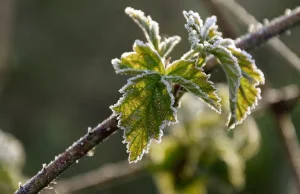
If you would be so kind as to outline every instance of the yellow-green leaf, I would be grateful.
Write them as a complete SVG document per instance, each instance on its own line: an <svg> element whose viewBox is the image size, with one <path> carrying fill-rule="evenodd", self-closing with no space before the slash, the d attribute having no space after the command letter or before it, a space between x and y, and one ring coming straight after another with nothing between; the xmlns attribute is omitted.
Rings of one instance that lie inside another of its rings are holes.
<svg viewBox="0 0 300 194"><path fill-rule="evenodd" d="M153 74L143 74L130 79L129 80L128 84L123 87L120 92L124 93L123 97L119 100L117 104L111 107L115 114L118 114L119 125L124 131L124 142L127 143L127 149L130 154L129 159L130 162L135 162L141 159L142 155L149 150L148 149L152 139L159 142L162 135L162 130L165 126L176 122L176 111L172 106L174 102L173 96L171 94L171 87L169 83L163 79L160 75L152 73Z"/></svg>
<svg viewBox="0 0 300 194"><path fill-rule="evenodd" d="M162 74L164 74L165 68L164 69L164 64L161 58L157 52L148 44L143 43L142 41L136 40L133 46L133 51L135 52L124 53L121 57L121 59L113 59L112 62L114 68L116 72L116 73L121 74L134 75L151 71L152 72L156 72Z"/></svg>
<svg viewBox="0 0 300 194"><path fill-rule="evenodd" d="M240 87L239 85L237 96L236 115L235 117L231 117L228 123L229 127L234 127L235 124L241 123L248 114L250 114L252 109L257 105L257 101L261 98L260 93L260 89L256 87L260 84L264 84L264 76L262 72L257 68L254 61L248 53L232 46L228 48L237 59L242 72L242 77L240 81Z"/></svg>
<svg viewBox="0 0 300 194"><path fill-rule="evenodd" d="M221 106L219 103L220 99L217 95L216 92L216 88L214 87L212 82L208 81L209 76L207 75L202 71L198 68L196 66L195 61L185 60L177 60L172 63L166 70L166 78L172 82L177 83L184 87L184 88L198 97L208 104L211 107L218 112L222 111L221 110Z"/></svg>

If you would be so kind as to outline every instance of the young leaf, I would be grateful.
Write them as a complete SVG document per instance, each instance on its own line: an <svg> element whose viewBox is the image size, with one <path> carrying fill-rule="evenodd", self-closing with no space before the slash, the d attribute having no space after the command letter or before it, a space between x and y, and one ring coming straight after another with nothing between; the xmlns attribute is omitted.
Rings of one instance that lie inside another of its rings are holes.
<svg viewBox="0 0 300 194"><path fill-rule="evenodd" d="M142 155L149 150L148 149L152 139L159 142L162 135L162 130L165 126L176 122L176 110L172 106L174 102L173 95L171 95L171 85L158 74L153 73L151 74L142 74L130 79L129 80L128 84L123 87L120 92L124 93L123 97L119 100L117 104L111 107L115 114L118 114L119 125L124 131L124 142L127 143L127 150L130 154L129 159L130 162L136 162L141 159Z"/></svg>
<svg viewBox="0 0 300 194"><path fill-rule="evenodd" d="M252 109L254 109L257 104L257 100L261 98L260 94L261 90L255 86L260 84L264 84L264 77L262 72L255 66L255 62L249 54L244 51L242 51L234 46L230 46L229 49L232 53L237 59L240 67L242 71L242 77L240 81L240 85L238 90L237 97L236 117L231 117L228 123L229 127L234 127L234 125L242 122L248 114L250 114Z"/></svg>
<svg viewBox="0 0 300 194"><path fill-rule="evenodd" d="M116 73L121 74L133 75L143 73L150 71L159 73L164 74L165 68L162 60L158 53L147 43L147 44L143 43L142 41L136 40L133 46L133 50L134 52L125 53L121 56L121 60L117 59L113 59L112 62L113 66L115 69Z"/></svg>
<svg viewBox="0 0 300 194"><path fill-rule="evenodd" d="M167 38L162 42L161 43L159 47L159 53L162 58L165 58L173 49L180 41L182 39L178 36L174 36Z"/></svg>
<svg viewBox="0 0 300 194"><path fill-rule="evenodd" d="M129 15L134 21L134 22L138 24L138 25L143 31L145 35L148 42L152 44L155 49L155 50L159 50L159 47L161 38L159 34L159 26L157 22L152 20L150 16L147 16L147 18L141 10L136 10L130 7L128 7L125 9L125 13Z"/></svg>
<svg viewBox="0 0 300 194"><path fill-rule="evenodd" d="M218 59L224 70L228 81L229 88L230 112L231 112L230 117L230 121L239 121L239 116L237 112L237 95L240 84L240 80L242 76L241 70L238 64L237 60L228 49L220 45L211 50L211 53ZM231 124L230 127L232 126Z"/></svg>
<svg viewBox="0 0 300 194"><path fill-rule="evenodd" d="M207 75L202 71L196 67L195 61L185 60L177 60L172 63L166 70L166 79L174 83L177 83L184 87L187 90L197 96L209 105L218 112L221 112L221 106L219 103L220 99L215 92L216 92L216 88L214 87L212 82L208 81L209 76Z"/></svg>

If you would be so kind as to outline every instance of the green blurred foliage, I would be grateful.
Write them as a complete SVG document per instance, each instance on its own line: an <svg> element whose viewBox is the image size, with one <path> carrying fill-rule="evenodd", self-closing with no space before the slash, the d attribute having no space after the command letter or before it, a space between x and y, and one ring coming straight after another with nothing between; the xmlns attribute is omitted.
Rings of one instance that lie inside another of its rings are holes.
<svg viewBox="0 0 300 194"><path fill-rule="evenodd" d="M160 189L161 193L183 193L187 194L196 193L206 193L206 187L211 180L219 180L226 184L230 184L237 191L243 190L245 183L245 162L252 157L258 151L260 143L260 133L254 120L251 116L245 120L243 124L239 125L234 129L229 131L226 125L229 113L229 107L228 88L224 85L220 85L218 94L222 99L222 104L223 110L222 114L218 114L203 103L199 102L199 99L190 94L185 94L182 99L181 106L178 110L178 114L179 124L173 126L170 130L170 136L163 138L162 143L151 146L150 155L153 164L150 169L154 172L155 179ZM195 187L195 182L201 182L201 187ZM220 189L220 193L224 192Z"/></svg>
<svg viewBox="0 0 300 194"><path fill-rule="evenodd" d="M0 148L0 188L1 194L10 194L14 192L18 187L18 182L23 180L21 173L24 161L24 153L23 148L20 142L10 134L4 132L0 130L0 143L1 141Z"/></svg>

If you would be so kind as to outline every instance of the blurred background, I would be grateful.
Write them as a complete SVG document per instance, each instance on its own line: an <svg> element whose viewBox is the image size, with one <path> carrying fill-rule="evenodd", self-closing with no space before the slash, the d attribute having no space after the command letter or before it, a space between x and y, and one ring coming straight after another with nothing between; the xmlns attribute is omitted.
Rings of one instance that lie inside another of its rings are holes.
<svg viewBox="0 0 300 194"><path fill-rule="evenodd" d="M25 1L11 0L0 0L0 129L7 137L12 135L20 141L12 142L14 146L7 146L9 140L0 139L0 156L13 158L16 156L5 156L16 151L16 155L21 156L16 162L21 171L16 173L28 178L34 175L41 169L43 163L48 163L58 154L87 132L87 128L96 125L111 114L109 106L117 102L121 95L118 91L126 82L126 77L115 74L111 64L111 59L120 57L123 52L131 51L135 39L145 40L142 32L130 18L124 14L124 9L128 6L142 10L160 24L160 33L166 36L178 35L182 37L182 41L175 49L172 55L173 60L178 58L189 49L182 11L187 10L197 11L204 18L212 14L203 0L188 0L182 1L166 0L162 1L158 0L145 1L131 0L126 1L106 0L67 1L57 0L47 1L29 0ZM245 177L246 183L244 189L235 193L260 194L270 193L275 194L293 193L294 181L276 130L277 126L274 120L274 116L267 109L254 114L261 136L261 141L258 153L246 162ZM290 84L300 85L300 78L299 73L289 66L287 61L267 47L263 46L251 51L257 65L265 74L267 81L267 85L277 88ZM127 159L127 154L122 139L122 133L119 132L96 148L94 156L84 158L69 168L60 178L65 178L95 169L106 163L112 163ZM94 187L77 193L104 193L108 194L127 193L159 193L150 174L144 171L140 176L103 187ZM260 21L266 18L271 19L283 14L286 8L292 9L300 5L299 0L237 0L243 6ZM290 35L284 35L279 38L292 49L300 57L300 27L293 29ZM241 35L247 33L249 27L244 25L228 11L224 8L226 16L230 18L233 28ZM300 133L300 104L291 111L295 127ZM212 79L216 81L225 81L223 74L219 68L212 72Z"/></svg>

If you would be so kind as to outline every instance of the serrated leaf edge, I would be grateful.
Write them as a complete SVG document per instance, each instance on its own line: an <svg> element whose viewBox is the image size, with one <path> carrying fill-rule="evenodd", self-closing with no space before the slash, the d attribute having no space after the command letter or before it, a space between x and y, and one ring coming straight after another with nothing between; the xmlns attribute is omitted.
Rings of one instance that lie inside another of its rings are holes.
<svg viewBox="0 0 300 194"><path fill-rule="evenodd" d="M159 25L156 21L152 20L151 16L145 16L145 13L143 11L135 9L131 7L127 7L125 10L125 13L132 18L135 23L141 28L145 35L148 42L155 48L155 46L151 41L150 35L148 33L144 27L137 21L136 20L132 15L135 14L139 16L139 18L143 18L149 21L149 26L152 26L157 33L157 37L158 43L157 47L158 47L159 47L161 40L161 38L159 34ZM154 50L159 49L157 48Z"/></svg>
<svg viewBox="0 0 300 194"><path fill-rule="evenodd" d="M218 108L215 107L206 102L201 98L192 92L187 89L189 92L190 93L197 97L198 98L212 109L218 113L219 114L221 114L222 111L220 101L221 103L221 98L218 96L216 92L218 91L218 89L214 87L212 87L216 90L213 93L217 98L218 99L216 103ZM200 93L205 94L203 95L207 96L205 92L202 90L201 89L198 85L193 82L183 78L184 77L178 76L165 76L165 78L174 78L183 80L183 82L193 85L194 87L200 91ZM211 83L213 82L206 80ZM207 99L210 99L208 96ZM183 85L182 87L184 87Z"/></svg>
<svg viewBox="0 0 300 194"><path fill-rule="evenodd" d="M229 129L231 129L235 128L236 125L240 124L246 119L248 115L250 115L252 111L258 104L258 100L262 99L261 98L261 89L257 87L258 85L263 84L265 83L265 79L264 75L260 69L259 70L255 64L255 60L252 57L252 55L245 51L240 49L240 48L235 47L234 43L233 45L229 45L228 48L232 48L237 50L247 56L250 61L251 61L251 65L253 68L255 70L261 75L262 79L262 81L256 80L256 82L252 83L255 88L257 89L258 93L257 97L256 97L254 102L253 102L252 106L249 106L245 112L244 116L238 121L229 126L231 116L231 112L229 115L228 120L228 125ZM242 69L240 67L241 71L242 73ZM243 74L242 77L244 77ZM246 76L245 79L247 79Z"/></svg>
<svg viewBox="0 0 300 194"><path fill-rule="evenodd" d="M165 120L162 123L159 128L159 135L158 139L150 139L150 140L147 144L146 149L144 149L141 155L137 157L137 159L131 162L129 157L128 159L129 163L136 163L140 160L142 159L143 155L149 152L149 148L153 140L157 143L161 143L161 138L163 135L163 129L167 126L178 123L177 115L177 111L173 106L173 105L175 101L174 97L172 93L172 88L170 84L167 80L165 80L163 76L157 73L153 72L150 73L144 73L128 79L127 84L122 87L118 92L123 93L123 96L119 99L117 103L108 107L112 110L113 114L113 115L117 115L118 124L117 126L124 131L123 134L123 139L122 143L127 145L126 146L126 152L130 154L129 147L129 142L126 141L126 133L127 129L121 125L121 121L122 113L118 113L114 111L113 107L121 105L126 97L125 93L124 92L127 87L135 83L132 80L143 77L147 75L154 74L159 75L161 78L161 82L165 84L166 87L171 100L171 108L173 111L173 116L175 119L175 121L171 121Z"/></svg>

